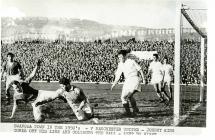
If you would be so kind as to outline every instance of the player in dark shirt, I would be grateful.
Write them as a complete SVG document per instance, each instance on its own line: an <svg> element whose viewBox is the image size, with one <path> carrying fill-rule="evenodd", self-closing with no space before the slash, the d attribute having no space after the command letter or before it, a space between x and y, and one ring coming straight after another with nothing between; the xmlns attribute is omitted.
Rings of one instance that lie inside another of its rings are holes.
<svg viewBox="0 0 215 140"><path fill-rule="evenodd" d="M62 89L64 91L62 95L66 98L67 101L76 116L77 119L81 121L83 120L87 120L95 116L94 115L93 109L88 99L85 95L82 89L76 86L70 84L70 80L66 78L62 77L59 82L60 84L60 89Z"/></svg>
<svg viewBox="0 0 215 140"><path fill-rule="evenodd" d="M70 84L70 80L64 77L59 80L60 86L60 87L56 92L60 95L64 97L72 109L78 120L83 121L81 120L86 120L90 119L94 117L94 114L93 109L88 99L85 95L82 89L76 86ZM43 100L42 102L38 102L37 101L36 106L44 104L48 102L50 102L53 100ZM95 121L94 119L93 121Z"/></svg>
<svg viewBox="0 0 215 140"><path fill-rule="evenodd" d="M12 53L8 53L7 56L7 61L3 63L2 68L2 75L4 80L5 78L6 82L6 95L7 103L5 104L10 104L10 91L9 93L10 86L9 86L12 81L16 80L18 81L22 79L23 77L23 73L20 63L14 60L14 54Z"/></svg>
<svg viewBox="0 0 215 140"><path fill-rule="evenodd" d="M60 94L59 92L53 91L38 90L31 87L30 85L31 81L35 75L39 66L40 66L40 61L38 61L36 66L32 72L29 77L28 77L24 80L16 81L16 80L10 83L11 87L13 87L14 93L13 99L14 101L12 112L10 118L13 118L18 106L21 102L27 103L33 101L32 105L34 118L36 122L41 122L45 120L44 115L44 111L43 113L44 107L45 105L34 106L38 102L48 101L46 100L52 101L58 98L63 98Z"/></svg>
<svg viewBox="0 0 215 140"><path fill-rule="evenodd" d="M38 61L36 66L30 75L25 80L21 80L17 81L17 80L12 81L9 86L13 87L14 93L13 97L14 103L11 117L9 118L12 118L13 117L15 112L17 108L17 106L20 102L24 102L27 103L32 100L35 100L37 98L38 94L38 90L35 89L29 86L29 85L31 82L31 81L35 75L39 66L40 66L40 61Z"/></svg>

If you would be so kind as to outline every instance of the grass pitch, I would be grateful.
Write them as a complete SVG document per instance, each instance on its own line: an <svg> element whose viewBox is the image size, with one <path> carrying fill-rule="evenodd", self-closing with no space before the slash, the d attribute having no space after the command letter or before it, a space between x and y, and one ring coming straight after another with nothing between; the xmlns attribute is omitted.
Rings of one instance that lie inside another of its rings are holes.
<svg viewBox="0 0 215 140"><path fill-rule="evenodd" d="M76 83L76 85L83 89L92 104L98 104L98 106L94 108L95 118L98 118L98 124L113 125L130 125L153 126L171 126L173 123L173 102L167 105L163 103L159 103L155 92L154 91L152 86L147 85L143 85L144 92L137 92L134 96L137 102L140 112L137 116L130 118L124 117L122 116L123 110L120 99L121 91L121 85L119 85L112 91L110 91L110 84L104 84L82 83ZM14 123L34 123L32 109L30 103L26 105L22 104L17 111L13 119L9 119L10 114L11 116L12 105L5 105L5 85L6 84L2 83L1 88L1 122ZM68 104L63 102L59 100L48 103L52 108L55 113L48 118L47 117L44 123L50 123L73 124L96 124L92 119L87 121L78 121L72 111ZM205 127L206 125L206 105L202 105L197 111L190 114L189 118L184 121L180 126ZM194 100L196 100L199 92L197 88L191 86L187 86L182 88L183 95L184 95L182 104L183 106L182 113L186 113L189 109L191 105L195 104ZM58 83L32 82L31 86L37 89L46 90L56 90L58 87Z"/></svg>

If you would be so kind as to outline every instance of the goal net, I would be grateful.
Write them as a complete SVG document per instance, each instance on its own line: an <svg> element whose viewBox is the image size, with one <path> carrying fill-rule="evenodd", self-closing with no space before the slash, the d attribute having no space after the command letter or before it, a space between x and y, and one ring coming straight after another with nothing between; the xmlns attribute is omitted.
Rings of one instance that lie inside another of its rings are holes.
<svg viewBox="0 0 215 140"><path fill-rule="evenodd" d="M193 9L188 5L180 4L177 9L177 17L175 31L175 70L174 93L174 124L181 126L189 126L189 122L201 123L205 118L206 108L205 110L206 94L206 86L207 82L206 78L207 66L207 44L206 46L207 40L207 29L206 25L207 21L207 9Z"/></svg>

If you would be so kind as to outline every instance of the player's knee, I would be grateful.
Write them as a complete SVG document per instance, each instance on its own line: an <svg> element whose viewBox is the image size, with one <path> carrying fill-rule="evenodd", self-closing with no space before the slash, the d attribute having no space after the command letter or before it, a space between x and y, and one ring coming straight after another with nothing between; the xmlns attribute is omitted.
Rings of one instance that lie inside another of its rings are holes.
<svg viewBox="0 0 215 140"><path fill-rule="evenodd" d="M88 119L87 118L84 112L79 112L76 116L79 121L83 121Z"/></svg>
<svg viewBox="0 0 215 140"><path fill-rule="evenodd" d="M127 104L128 102L128 100L126 99L121 99L122 103L123 104Z"/></svg>
<svg viewBox="0 0 215 140"><path fill-rule="evenodd" d="M94 113L92 112L88 113L84 112L84 113L78 116L77 117L77 118L79 121L83 121L88 120L94 117Z"/></svg>
<svg viewBox="0 0 215 140"><path fill-rule="evenodd" d="M121 98L122 104L126 104L128 101L128 100L127 96L122 95Z"/></svg>
<svg viewBox="0 0 215 140"><path fill-rule="evenodd" d="M40 123L44 122L45 120L45 115L40 115L34 118L35 122Z"/></svg>
<svg viewBox="0 0 215 140"><path fill-rule="evenodd" d="M80 116L76 118L80 121L83 121L87 119L83 116Z"/></svg>

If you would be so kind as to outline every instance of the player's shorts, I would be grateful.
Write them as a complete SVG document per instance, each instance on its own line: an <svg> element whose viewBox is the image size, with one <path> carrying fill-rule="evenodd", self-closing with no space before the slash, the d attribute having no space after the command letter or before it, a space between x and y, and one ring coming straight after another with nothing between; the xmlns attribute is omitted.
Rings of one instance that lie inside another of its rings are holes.
<svg viewBox="0 0 215 140"><path fill-rule="evenodd" d="M151 84L156 84L161 83L163 79L162 75L152 75Z"/></svg>
<svg viewBox="0 0 215 140"><path fill-rule="evenodd" d="M123 86L122 91L121 99L123 104L126 103L127 103L127 99L129 95L130 94L131 94L135 91L141 91L140 78L137 76L132 76L134 77L130 77L126 79Z"/></svg>
<svg viewBox="0 0 215 140"><path fill-rule="evenodd" d="M140 91L141 91L140 80L141 79L137 76L132 76L134 77L130 77L125 80L122 90L122 93L133 93L135 90Z"/></svg>
<svg viewBox="0 0 215 140"><path fill-rule="evenodd" d="M93 117L94 114L93 109L90 104L91 103L85 103L84 107L80 110L78 112L76 111L78 108L80 104L76 104L69 101L68 102L69 104L72 109L78 120L87 120Z"/></svg>
<svg viewBox="0 0 215 140"><path fill-rule="evenodd" d="M15 81L20 81L21 79L20 75L16 74L18 75L8 75L6 78L6 89L10 88L9 87L9 85L11 82L17 80Z"/></svg>
<svg viewBox="0 0 215 140"><path fill-rule="evenodd" d="M165 76L164 79L164 83L170 83L171 81L171 77L169 76Z"/></svg>

